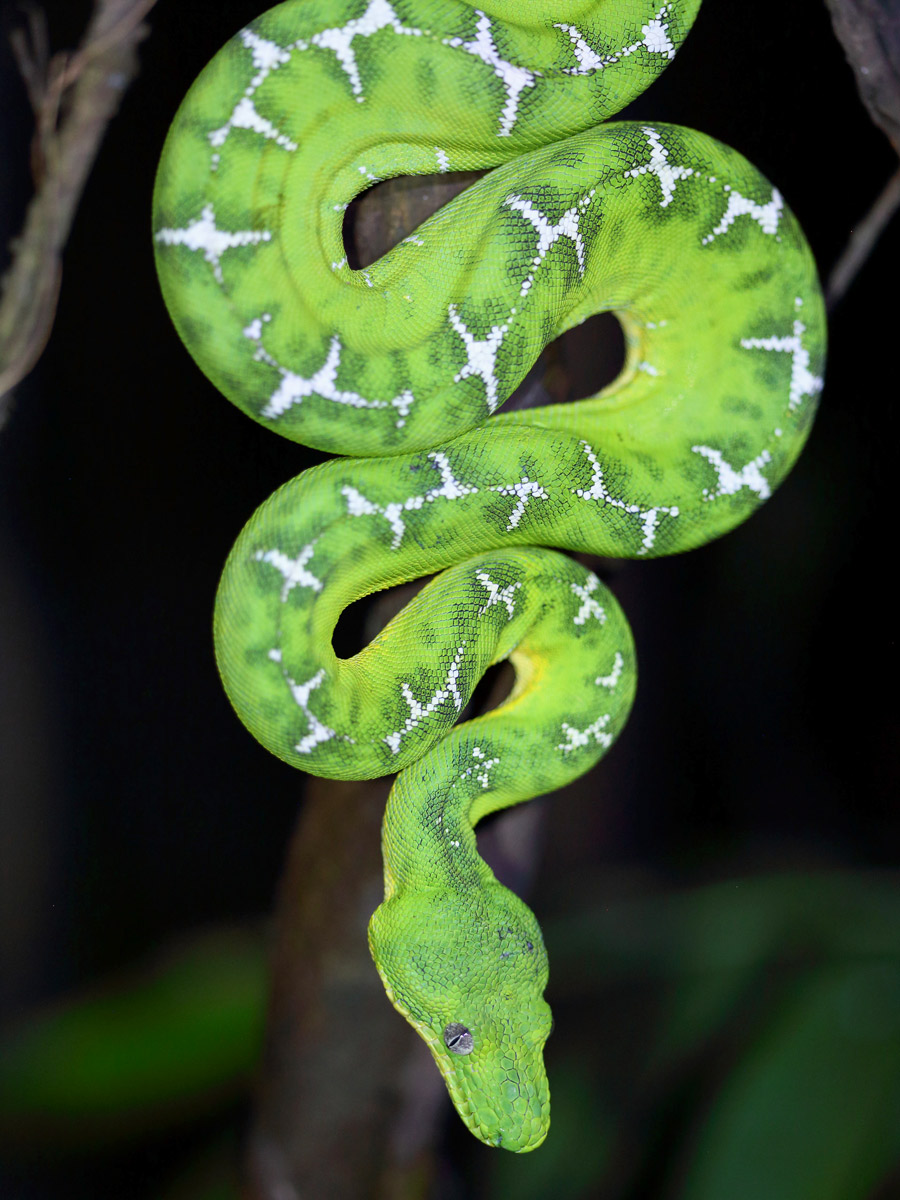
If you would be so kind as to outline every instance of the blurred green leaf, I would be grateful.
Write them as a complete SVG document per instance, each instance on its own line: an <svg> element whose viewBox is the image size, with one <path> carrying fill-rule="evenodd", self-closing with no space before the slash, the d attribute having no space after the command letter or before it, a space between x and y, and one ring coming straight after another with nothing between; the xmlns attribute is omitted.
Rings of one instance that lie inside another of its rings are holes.
<svg viewBox="0 0 900 1200"><path fill-rule="evenodd" d="M553 962L555 983L595 981L606 984L612 975L651 974L655 976L754 967L774 954L809 956L816 951L828 956L861 955L900 955L900 875L895 872L838 872L796 873L741 878L684 890L664 891L645 886L636 896L587 897L566 916L546 923L545 932Z"/></svg>
<svg viewBox="0 0 900 1200"><path fill-rule="evenodd" d="M0 1139L8 1148L51 1143L85 1147L175 1124L232 1099L246 1083L259 1045L265 993L265 962L261 938L254 932L217 932L192 939L145 969L32 1014L0 1035Z"/></svg>
<svg viewBox="0 0 900 1200"><path fill-rule="evenodd" d="M724 1084L698 1136L683 1183L674 1193L686 1200L864 1200L900 1156L900 965L894 960L823 968L805 982L749 1049Z"/></svg>
<svg viewBox="0 0 900 1200"><path fill-rule="evenodd" d="M824 873L739 879L683 891L652 890L642 875L628 896L585 898L579 910L546 926L554 996L574 1032L585 1021L575 1057L562 1028L552 1046L553 1130L536 1156L489 1156L490 1196L579 1198L595 1195L613 1160L619 1187L648 1169L635 1155L650 1142L668 1147L654 1169L666 1173L676 1143L665 1143L666 1130L681 1132L701 1105L704 1113L685 1171L670 1196L687 1200L863 1200L900 1151L900 883L891 873ZM152 966L35 1014L0 1035L0 1141L5 1152L32 1147L88 1151L153 1133L219 1110L245 1088L259 1045L266 987L263 943L257 932L224 933L196 937ZM233 1179L220 1163L214 1172L178 1181L171 1198L233 1200ZM735 1053L743 1052L714 1105L707 1108L702 1093L711 1053Z"/></svg>
<svg viewBox="0 0 900 1200"><path fill-rule="evenodd" d="M893 872L828 872L750 877L679 891L643 891L634 896L617 897L600 904L587 898L580 911L546 924L545 933L552 965L552 989L561 996L593 990L599 996L618 980L662 981L665 988L656 1032L641 1064L647 1071L664 1068L698 1051L721 1031L754 992L768 992L773 964L803 966L818 962L888 956L900 961L900 878Z"/></svg>

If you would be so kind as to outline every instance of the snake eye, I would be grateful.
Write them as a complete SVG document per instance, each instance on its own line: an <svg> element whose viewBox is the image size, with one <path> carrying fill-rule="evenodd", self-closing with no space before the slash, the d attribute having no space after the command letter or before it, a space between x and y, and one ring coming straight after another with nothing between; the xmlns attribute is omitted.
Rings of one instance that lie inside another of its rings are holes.
<svg viewBox="0 0 900 1200"><path fill-rule="evenodd" d="M474 1039L468 1028L460 1023L450 1023L445 1028L443 1036L445 1044L450 1051L459 1055L468 1055L474 1048Z"/></svg>

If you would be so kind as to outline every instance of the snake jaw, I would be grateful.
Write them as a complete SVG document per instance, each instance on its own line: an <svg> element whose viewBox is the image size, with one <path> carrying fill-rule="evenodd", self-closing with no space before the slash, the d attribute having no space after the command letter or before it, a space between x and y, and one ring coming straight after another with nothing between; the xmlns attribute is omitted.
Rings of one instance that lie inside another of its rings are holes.
<svg viewBox="0 0 900 1200"><path fill-rule="evenodd" d="M502 1067L508 1056L494 1053L495 1043L483 1046L481 1056L462 1059L447 1051L442 1034L426 1022L416 1019L400 1004L388 988L389 998L425 1041L446 1084L451 1101L469 1131L486 1145L518 1153L527 1153L538 1148L547 1137L550 1125L550 1101L549 1086L543 1064L543 1047L549 1028L549 1006L544 1005L548 1019L543 1031L529 1039L533 1044L524 1046L513 1067ZM484 1028L475 1030L477 1040L487 1042L490 1036ZM505 1096L503 1091L514 1087L518 1094L513 1097Z"/></svg>
<svg viewBox="0 0 900 1200"><path fill-rule="evenodd" d="M485 1144L518 1153L526 1153L540 1147L549 1132L549 1087L542 1062L543 1036L517 1056L516 1066L503 1067L509 1056L495 1053L493 1045L480 1063L457 1060L443 1048L442 1040L429 1030L427 1035L420 1029L431 1050L457 1111L469 1130Z"/></svg>

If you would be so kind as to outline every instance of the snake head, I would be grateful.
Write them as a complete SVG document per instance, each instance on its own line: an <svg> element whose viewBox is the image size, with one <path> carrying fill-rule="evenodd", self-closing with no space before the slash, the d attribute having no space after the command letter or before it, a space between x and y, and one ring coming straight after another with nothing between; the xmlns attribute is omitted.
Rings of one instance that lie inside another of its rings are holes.
<svg viewBox="0 0 900 1200"><path fill-rule="evenodd" d="M454 1105L471 1132L484 1142L520 1153L541 1145L549 1129L549 1090L543 1063L543 1047L552 1026L550 1010L542 995L547 982L547 956L537 920L524 903L495 881L486 886L480 882L467 892L429 890L413 893L397 892L374 913L369 928L369 945L391 1001L426 1041L445 1080Z"/></svg>

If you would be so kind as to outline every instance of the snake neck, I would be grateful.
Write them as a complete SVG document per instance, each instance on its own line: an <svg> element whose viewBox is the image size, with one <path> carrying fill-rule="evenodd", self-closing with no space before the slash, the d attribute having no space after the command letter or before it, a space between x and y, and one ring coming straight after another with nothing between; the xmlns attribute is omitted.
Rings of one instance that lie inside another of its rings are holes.
<svg viewBox="0 0 900 1200"><path fill-rule="evenodd" d="M491 786L491 773L500 761L487 739L455 737L400 773L387 802L383 826L383 845L386 899L402 891L429 889L455 891L471 897L473 891L496 883L491 870L478 854L474 827L484 814L502 805Z"/></svg>

